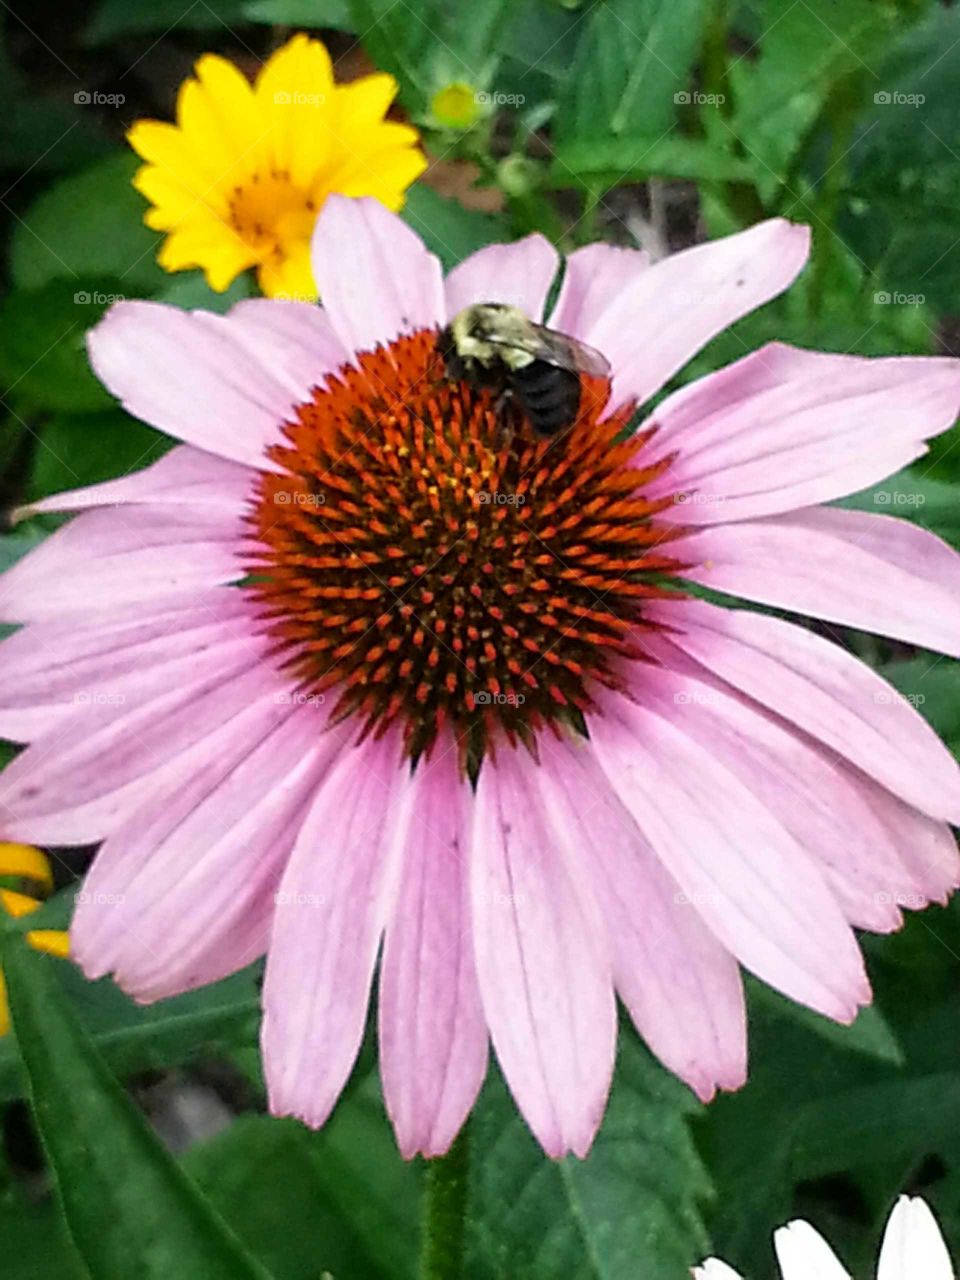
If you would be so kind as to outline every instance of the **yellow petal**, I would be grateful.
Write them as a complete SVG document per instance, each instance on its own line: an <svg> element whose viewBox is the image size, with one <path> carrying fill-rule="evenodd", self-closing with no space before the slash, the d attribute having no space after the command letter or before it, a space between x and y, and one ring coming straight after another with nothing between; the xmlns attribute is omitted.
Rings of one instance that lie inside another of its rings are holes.
<svg viewBox="0 0 960 1280"><path fill-rule="evenodd" d="M5 979L1 970L0 973L0 1037L7 1035L10 1029L10 1018Z"/></svg>
<svg viewBox="0 0 960 1280"><path fill-rule="evenodd" d="M307 188L326 161L329 148L328 129L325 122L333 109L334 87L331 60L324 45L301 34L296 36L274 54L260 72L256 85L256 95L261 112L270 129L270 145L276 169L287 174L295 185Z"/></svg>
<svg viewBox="0 0 960 1280"><path fill-rule="evenodd" d="M41 886L45 893L49 893L54 885L50 862L46 855L33 846L16 843L0 842L0 875L18 876L29 878Z"/></svg>
<svg viewBox="0 0 960 1280"><path fill-rule="evenodd" d="M391 209L402 207L406 190L427 167L427 159L418 149L408 148L399 150L391 150L379 155L374 155L355 160L332 176L330 182L330 190L352 197L374 196Z"/></svg>
<svg viewBox="0 0 960 1280"><path fill-rule="evenodd" d="M33 912L41 905L40 900L17 892L5 889L0 889L0 903L10 916L18 918Z"/></svg>
<svg viewBox="0 0 960 1280"><path fill-rule="evenodd" d="M150 201L154 207L145 219L150 226L158 230L168 230L208 213L218 217L224 217L226 207L216 191L211 191L199 184L191 188L170 171L153 165L146 165L139 169L132 180L133 186Z"/></svg>
<svg viewBox="0 0 960 1280"><path fill-rule="evenodd" d="M204 156L198 153L190 138L174 124L141 119L127 131L127 140L133 149L145 160L176 176L186 187L199 193L217 191L223 167L222 157L216 154Z"/></svg>
<svg viewBox="0 0 960 1280"><path fill-rule="evenodd" d="M258 282L263 293L270 297L278 297L293 301L314 301L318 296L311 265L309 242L303 242L293 247L280 263L273 262L262 265L258 271Z"/></svg>
<svg viewBox="0 0 960 1280"><path fill-rule="evenodd" d="M69 935L66 931L56 930L32 930L26 933L26 940L31 947L38 951L64 959L69 957Z"/></svg>
<svg viewBox="0 0 960 1280"><path fill-rule="evenodd" d="M233 63L217 55L207 54L198 59L195 71L209 104L209 111L214 114L229 144L237 153L250 155L262 146L267 126L259 109L253 87Z"/></svg>

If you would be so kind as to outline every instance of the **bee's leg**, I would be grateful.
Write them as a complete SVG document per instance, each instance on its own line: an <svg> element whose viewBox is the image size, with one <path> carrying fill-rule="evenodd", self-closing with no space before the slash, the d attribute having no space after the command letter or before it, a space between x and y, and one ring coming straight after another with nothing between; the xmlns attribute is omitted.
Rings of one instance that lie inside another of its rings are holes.
<svg viewBox="0 0 960 1280"><path fill-rule="evenodd" d="M506 449L511 447L516 433L516 402L512 391L509 387L501 389L494 402L494 411L498 421L500 438L502 447Z"/></svg>

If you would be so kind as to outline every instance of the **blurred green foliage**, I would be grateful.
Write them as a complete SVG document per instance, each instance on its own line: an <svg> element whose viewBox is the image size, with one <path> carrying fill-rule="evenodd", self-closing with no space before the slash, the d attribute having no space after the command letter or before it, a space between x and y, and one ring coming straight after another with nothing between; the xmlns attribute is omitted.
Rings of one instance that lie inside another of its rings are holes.
<svg viewBox="0 0 960 1280"><path fill-rule="evenodd" d="M221 310L252 290L248 280L214 296L197 274L168 277L158 267L122 132L142 114L170 118L176 86L203 50L223 51L250 71L295 27L324 32L339 67L377 64L399 78L401 102L454 186L427 181L412 189L404 215L449 267L486 242L540 229L567 251L594 238L673 249L780 214L814 227L814 257L797 287L715 340L680 377L699 376L774 337L813 347L870 354L953 352L960 341L960 143L956 128L960 54L960 7L931 0L430 0L163 0L139 6L120 0L60 7L5 5L0 28L0 215L5 229L0 310L0 506L125 473L156 459L169 442L118 409L87 368L83 336L115 297L146 297ZM954 906L913 918L900 936L866 941L878 1002L848 1029L751 988L751 1082L742 1092L702 1108L624 1027L614 1094L595 1149L585 1162L544 1160L493 1069L471 1125L467 1268L469 1279L674 1280L711 1249L759 1280L773 1276L770 1229L801 1212L829 1231L856 1274L866 1274L892 1197L908 1189L931 1199L953 1243L960 1241L960 914ZM0 1168L0 1247L5 1278L270 1275L282 1280L401 1278L416 1275L422 1166L397 1156L376 1083L372 1034L333 1121L319 1135L265 1116L256 1059L258 972L143 1010L107 983L87 984L68 966L29 954L11 927L5 944L17 1034L0 1041L0 1087L8 1143ZM138 1085L162 1072L198 1070L217 1062L249 1113L186 1153L178 1170L111 1080ZM910 470L846 503L915 520L960 547L960 449L953 431ZM960 754L960 664L851 635L848 642L899 688ZM437 128L430 106L438 90L465 82L492 105L465 131ZM56 522L43 520L0 538L0 567L14 562ZM23 1154L21 1098L29 1087L46 1156ZM65 923L78 862L34 923ZM95 88L124 101L101 107L82 98Z"/></svg>

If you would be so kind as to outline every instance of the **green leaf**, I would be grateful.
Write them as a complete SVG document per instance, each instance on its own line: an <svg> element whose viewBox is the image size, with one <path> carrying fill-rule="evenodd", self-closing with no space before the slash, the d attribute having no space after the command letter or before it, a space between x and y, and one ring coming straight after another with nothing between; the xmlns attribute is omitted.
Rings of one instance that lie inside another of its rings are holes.
<svg viewBox="0 0 960 1280"><path fill-rule="evenodd" d="M905 518L936 534L960 549L960 496L957 485L928 477L925 473L929 464L921 462L869 488L842 500L838 505L846 508ZM950 443L956 448L960 435L955 430L949 434Z"/></svg>
<svg viewBox="0 0 960 1280"><path fill-rule="evenodd" d="M173 445L171 439L117 409L79 416L56 415L39 427L35 461L25 498L28 503L58 492L123 476L147 466L156 460Z"/></svg>
<svg viewBox="0 0 960 1280"><path fill-rule="evenodd" d="M424 116L434 93L451 82L460 81L484 90L492 81L498 59L496 44L508 7L508 0L493 0L453 7L445 0L426 0L415 7L395 0L349 0L355 30L361 33L361 40L376 65L393 73L399 81L401 102L416 116Z"/></svg>
<svg viewBox="0 0 960 1280"><path fill-rule="evenodd" d="M417 183L408 193L402 216L440 259L447 271L478 249L506 237L505 225L499 217L466 208L454 199L441 196L426 186Z"/></svg>
<svg viewBox="0 0 960 1280"><path fill-rule="evenodd" d="M626 138L635 146L640 139L655 140L673 124L700 44L705 0L599 0L585 18L576 56L563 83L556 119L558 146L586 139L605 143L611 138Z"/></svg>
<svg viewBox="0 0 960 1280"><path fill-rule="evenodd" d="M55 1277L59 1280L89 1280L89 1275L77 1256L67 1233L59 1207L49 1193L40 1202L14 1185L0 1197L0 1238L3 1242L3 1280L34 1280L38 1277Z"/></svg>
<svg viewBox="0 0 960 1280"><path fill-rule="evenodd" d="M781 0L753 0L758 36L748 52L732 61L728 75L733 88L732 134L741 141L747 154L756 156L763 189L768 195L788 179L796 155L820 115L835 84L846 75L862 75L866 83L875 85L879 58L892 33L909 25L909 19L892 0L811 0L785 6Z"/></svg>
<svg viewBox="0 0 960 1280"><path fill-rule="evenodd" d="M629 137L570 142L557 146L550 174L552 186L561 188L579 184L607 188L622 184L643 181L653 177L692 179L698 181L751 181L754 173L751 162L721 152L710 143L673 136L652 140Z"/></svg>
<svg viewBox="0 0 960 1280"><path fill-rule="evenodd" d="M64 1001L51 969L55 962L23 945L19 936L7 934L3 947L3 963L9 991L12 1019L27 1072L35 1118L53 1171L66 1221L76 1249L96 1280L130 1280L132 1258L137 1276L152 1280L267 1280L268 1274L246 1251L155 1136L146 1121L115 1080Z"/></svg>
<svg viewBox="0 0 960 1280"><path fill-rule="evenodd" d="M937 310L954 314L960 282L960 255L957 251L957 222L960 215L960 169L956 155L955 88L960 71L960 9L936 7L926 22L903 38L881 63L875 88L879 100L872 100L861 115L857 137L849 156L850 184L847 208L839 229L879 277L878 287L909 300L919 295Z"/></svg>
<svg viewBox="0 0 960 1280"><path fill-rule="evenodd" d="M350 12L349 0L246 0L242 7L243 16L246 21L271 25L280 25L306 29L334 29L352 32L356 28Z"/></svg>
<svg viewBox="0 0 960 1280"><path fill-rule="evenodd" d="M15 228L11 256L11 272L15 287L34 290L56 278L104 277L116 281L117 291L151 290L166 281L166 274L155 262L159 236L142 225L146 202L130 183L141 162L130 152L122 152L53 185L30 207Z"/></svg>
<svg viewBox="0 0 960 1280"><path fill-rule="evenodd" d="M74 967L65 965L56 970L63 996L112 1072L121 1077L182 1064L198 1057L229 1053L236 1047L256 1044L260 1007L256 966L210 986L146 1007L131 1002L109 978L90 984ZM0 1038L0 1102L23 1096L25 1081L23 1063L15 1037ZM30 922L33 927L65 928L75 889L69 888L43 906Z"/></svg>
<svg viewBox="0 0 960 1280"><path fill-rule="evenodd" d="M8 403L23 417L41 411L90 412L110 407L114 402L89 368L84 342L86 331L96 323L107 306L119 295L116 282L104 282L56 280L37 290L13 292L0 303L0 386Z"/></svg>
<svg viewBox="0 0 960 1280"><path fill-rule="evenodd" d="M617 1076L600 1132L587 1159L546 1160L498 1078L489 1080L472 1120L468 1274L472 1280L530 1280L559 1276L575 1280L635 1280L639 1276L681 1276L708 1251L699 1205L711 1186L694 1148L685 1120L700 1109L690 1093L653 1060L630 1031L621 1031Z"/></svg>
<svg viewBox="0 0 960 1280"><path fill-rule="evenodd" d="M155 33L160 37L177 28L230 32L231 28L243 24L243 0L205 0L192 4L177 0L154 0L149 4L130 4L128 0L100 0L84 34L84 43L93 46L107 44L125 36Z"/></svg>
<svg viewBox="0 0 960 1280"><path fill-rule="evenodd" d="M380 1101L374 1074L347 1094L324 1129L315 1134L294 1121L245 1116L219 1136L189 1151L184 1165L248 1247L268 1265L278 1280L317 1280L321 1273L367 1280L411 1280L417 1274L420 1166L401 1161Z"/></svg>

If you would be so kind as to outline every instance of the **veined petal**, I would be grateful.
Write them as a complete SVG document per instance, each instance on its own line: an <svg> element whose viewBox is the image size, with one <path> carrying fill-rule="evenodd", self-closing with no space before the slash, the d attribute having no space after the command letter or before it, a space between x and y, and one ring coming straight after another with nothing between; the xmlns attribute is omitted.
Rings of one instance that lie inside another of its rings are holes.
<svg viewBox="0 0 960 1280"><path fill-rule="evenodd" d="M154 612L190 591L202 592L238 579L244 574L236 537L225 536L224 518L197 508L145 505L120 511L89 510L58 530L0 577L0 616L12 622L39 622L88 617L135 604L150 605Z"/></svg>
<svg viewBox="0 0 960 1280"><path fill-rule="evenodd" d="M284 378L278 377L265 361L252 353L239 328L236 332L229 319L200 312L189 313L161 303L135 301L116 303L87 337L91 361L97 375L131 414L190 444L252 467L270 470L264 450L280 438L280 428L296 400Z"/></svg>
<svg viewBox="0 0 960 1280"><path fill-rule="evenodd" d="M651 267L649 255L643 251L597 243L576 250L566 258L562 285L549 322L550 327L560 332L583 338L592 331L615 295L636 285L641 275Z"/></svg>
<svg viewBox="0 0 960 1280"><path fill-rule="evenodd" d="M538 768L519 751L505 764L486 762L477 787L471 856L475 949L481 996L495 1051L517 1105L548 1155L586 1154L599 1125L612 1075L616 1030L611 964L606 938L589 883L565 851L563 835L551 820L539 791Z"/></svg>
<svg viewBox="0 0 960 1280"><path fill-rule="evenodd" d="M315 1127L324 1123L350 1073L361 1043L376 955L395 894L400 851L407 835L395 818L394 799L404 780L396 742L392 737L345 750L321 786L298 835L280 885L269 950L264 991L263 1053L271 1112L296 1116Z"/></svg>
<svg viewBox="0 0 960 1280"><path fill-rule="evenodd" d="M710 1101L717 1088L735 1089L745 1082L747 1059L746 1024L742 984L737 963L690 905L615 794L587 747L543 743L539 782L547 806L559 827L573 833L589 874L611 942L615 985L640 1034L668 1068L689 1084L703 1101Z"/></svg>
<svg viewBox="0 0 960 1280"><path fill-rule="evenodd" d="M239 733L230 747L207 760L186 785L151 798L102 845L80 893L72 927L73 954L91 979L112 971L121 987L139 1001L150 1001L215 981L253 961L266 950L277 887L311 795L340 744L336 736L324 733L322 720L310 706L278 706L255 739Z"/></svg>
<svg viewBox="0 0 960 1280"><path fill-rule="evenodd" d="M953 425L960 405L960 361L944 358L869 358L807 351L773 343L671 395L659 406L646 427L656 425L658 447L676 455L672 465L648 487L651 498L679 492L692 498L666 514L687 525L716 524L765 516L832 500L881 480L925 452L923 441Z"/></svg>
<svg viewBox="0 0 960 1280"><path fill-rule="evenodd" d="M450 743L445 754L432 761L421 761L410 786L405 790L399 823L406 833L398 893L387 924L380 981L379 1038L384 1095L402 1156L436 1156L446 1151L466 1117L482 1084L487 1064L487 1032L479 996L471 936L468 854L470 788L458 773L455 751Z"/></svg>
<svg viewBox="0 0 960 1280"><path fill-rule="evenodd" d="M253 478L250 468L190 446L178 446L144 469L117 479L55 494L13 511L14 522L37 514L84 510L92 507L152 503L198 507L207 515L223 514L225 534L236 536L237 520L245 511Z"/></svg>
<svg viewBox="0 0 960 1280"><path fill-rule="evenodd" d="M907 802L937 818L960 820L960 772L955 761L917 710L874 671L835 644L789 622L743 610L722 609L703 601L688 600L651 605L649 617L672 628L671 641L738 689L809 734Z"/></svg>
<svg viewBox="0 0 960 1280"><path fill-rule="evenodd" d="M815 862L741 780L663 706L633 706L623 702L610 705L610 714L591 720L591 739L602 765L618 795L686 895L718 938L746 967L788 996L839 1021L850 1022L870 994L856 940Z"/></svg>
<svg viewBox="0 0 960 1280"><path fill-rule="evenodd" d="M541 319L549 290L559 265L559 254L541 234L534 234L514 243L490 245L471 255L451 271L445 282L446 308L447 316L451 318L459 311L470 304L484 302L501 302L517 306L536 322Z"/></svg>
<svg viewBox="0 0 960 1280"><path fill-rule="evenodd" d="M349 350L367 351L404 333L442 324L444 316L443 285L440 263L410 228L371 197L351 200L331 194L317 220L313 241L314 275L328 315L337 334Z"/></svg>
<svg viewBox="0 0 960 1280"><path fill-rule="evenodd" d="M612 296L609 303L577 336L602 352L614 369L612 404L635 400L642 404L718 332L783 291L803 268L809 252L810 229L781 219L772 219L739 233L671 255L638 274L629 286Z"/></svg>
<svg viewBox="0 0 960 1280"><path fill-rule="evenodd" d="M680 557L695 565L685 575L695 582L754 601L884 635L960 658L960 556L940 538L904 519L826 507L815 507L758 520L706 528L674 544Z"/></svg>

